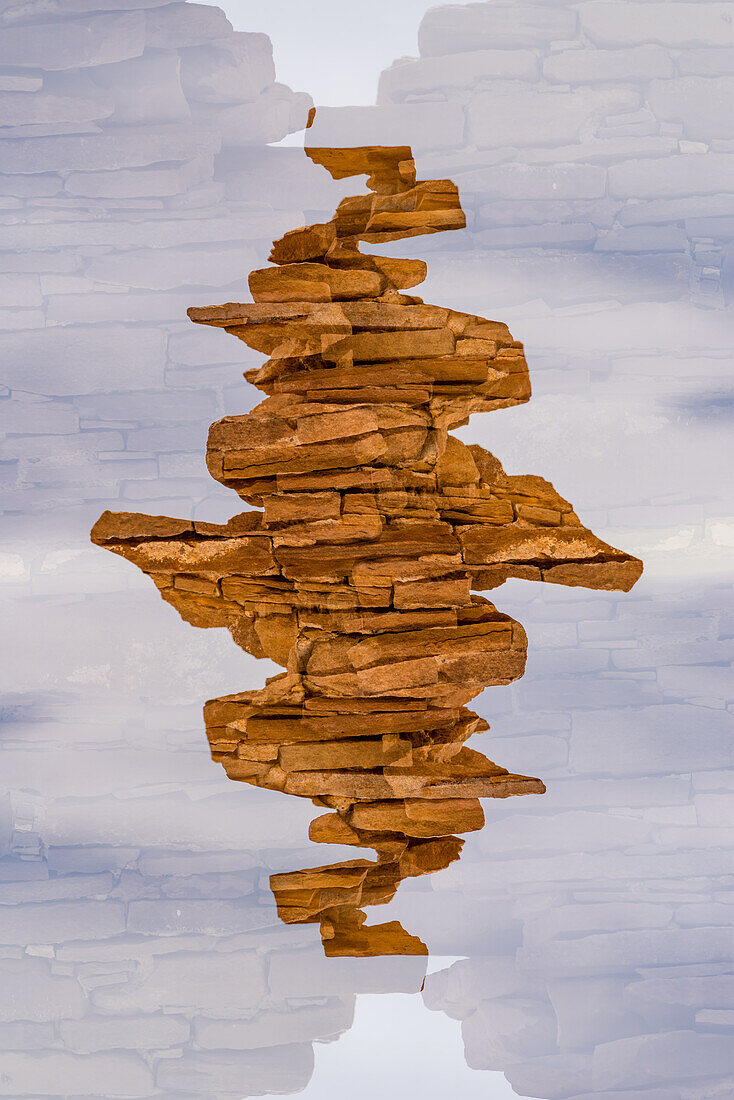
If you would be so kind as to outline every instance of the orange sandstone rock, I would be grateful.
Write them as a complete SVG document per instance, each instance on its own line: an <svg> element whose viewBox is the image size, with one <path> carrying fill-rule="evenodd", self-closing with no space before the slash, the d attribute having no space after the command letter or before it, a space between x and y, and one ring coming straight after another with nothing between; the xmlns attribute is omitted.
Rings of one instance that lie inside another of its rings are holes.
<svg viewBox="0 0 734 1100"><path fill-rule="evenodd" d="M93 528L92 541L132 561L153 579L163 598L196 627L228 627L235 642L254 656L268 656L285 670L260 689L209 701L204 708L211 753L232 779L306 798L329 811L312 822L311 839L375 849L377 861L365 859L270 877L279 912L285 922L318 922L327 955L425 953L426 947L394 922L367 927L362 906L390 901L403 877L434 872L458 858L462 842L454 835L483 827L480 799L544 792L542 780L514 774L464 745L471 735L489 727L465 706L487 686L510 683L523 674L528 643L522 627L472 591L495 588L510 577L627 591L641 575L642 563L592 535L551 485L540 477L506 475L499 461L478 445L466 446L448 433L474 413L527 402L531 392L523 349L503 323L433 305L401 292L423 281L426 263L363 254L359 242L380 242L465 226L458 193L452 181L417 181L409 147L306 150L337 179L366 174L369 193L342 200L331 222L294 229L273 244L269 266L250 273L253 302L191 308L191 320L224 329L270 358L245 376L268 396L246 416L226 416L210 429L206 460L211 474L253 506L224 525L106 511Z"/></svg>

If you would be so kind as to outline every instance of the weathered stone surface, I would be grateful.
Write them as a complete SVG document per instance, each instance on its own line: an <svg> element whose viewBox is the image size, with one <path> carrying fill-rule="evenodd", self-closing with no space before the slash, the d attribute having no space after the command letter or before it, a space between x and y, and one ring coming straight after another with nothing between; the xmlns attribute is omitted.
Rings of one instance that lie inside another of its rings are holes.
<svg viewBox="0 0 734 1100"><path fill-rule="evenodd" d="M182 84L188 98L198 102L229 104L254 101L275 79L272 45L267 35L258 33L235 32L223 40L207 45L197 43L188 47L182 57Z"/></svg>
<svg viewBox="0 0 734 1100"><path fill-rule="evenodd" d="M435 90L456 89L470 87L480 80L499 79L534 80L538 74L538 63L536 55L530 50L501 50L485 49L433 57L423 57L419 59L400 59L381 73L378 90L378 103L401 102L408 96L425 94Z"/></svg>
<svg viewBox="0 0 734 1100"><path fill-rule="evenodd" d="M258 302L301 301L327 301L365 297L376 297L386 289L387 283L385 277L375 272L356 269L340 269L314 263L294 263L281 268L277 267L253 271L249 277L249 284L254 300Z"/></svg>
<svg viewBox="0 0 734 1100"><path fill-rule="evenodd" d="M643 42L655 42L678 48L709 45L714 42L722 46L734 44L734 28L731 20L732 8L730 3L708 3L703 7L696 3L684 2L658 9L647 4L609 2L605 0L591 0L581 5L580 12L581 28L595 44L611 48L637 44Z"/></svg>
<svg viewBox="0 0 734 1100"><path fill-rule="evenodd" d="M514 49L520 46L540 46L555 40L567 40L573 36L577 14L571 9L530 3L518 8L508 5L493 5L477 4L437 7L428 11L420 26L419 43L421 56L440 56L484 49Z"/></svg>
<svg viewBox="0 0 734 1100"><path fill-rule="evenodd" d="M686 138L695 141L709 142L714 139L731 139L734 135L734 123L728 109L734 89L734 76L723 76L716 79L697 76L685 76L670 80L652 80L649 89L649 103L656 116L663 121L681 121Z"/></svg>
<svg viewBox="0 0 734 1100"><path fill-rule="evenodd" d="M145 46L146 17L142 12L129 11L108 15L96 14L74 20L19 26L5 26L0 44L0 64L4 65L55 70L73 69L108 64L140 56Z"/></svg>
<svg viewBox="0 0 734 1100"><path fill-rule="evenodd" d="M85 999L82 989L73 977L51 974L49 961L45 959L22 959L5 958L0 961L0 974L4 991L0 1011L0 1022L19 1020L43 1022L63 1019L69 1023L85 1014Z"/></svg>
<svg viewBox="0 0 734 1100"><path fill-rule="evenodd" d="M221 140L217 134L204 129L184 131L175 125L149 126L141 133L120 128L98 133L93 132L82 136L74 135L27 137L9 142L4 151L3 171L7 173L30 174L63 171L95 171L139 167L173 161L189 161L198 156L210 155L219 152ZM22 227L28 235L32 227ZM57 227L57 232L63 232L63 224Z"/></svg>
<svg viewBox="0 0 734 1100"><path fill-rule="evenodd" d="M497 92L478 93L473 97L468 112L467 121L470 140L480 148L522 147L552 143L561 145L578 141L583 128L600 117L633 109L637 104L636 93L620 89L582 89L567 93L558 91L553 94L527 89L517 90L511 85L505 96Z"/></svg>
<svg viewBox="0 0 734 1100"><path fill-rule="evenodd" d="M59 1033L64 1045L69 1051L80 1054L88 1054L106 1050L128 1049L141 1051L146 1050L159 1050L186 1042L190 1034L190 1024L184 1017L157 1013L134 1018L120 1017L99 1017L81 1020L63 1020L59 1025Z"/></svg>
<svg viewBox="0 0 734 1100"><path fill-rule="evenodd" d="M65 1095L98 1097L103 1090L111 1097L140 1098L149 1097L154 1086L153 1075L148 1065L136 1054L119 1052L91 1054L83 1058L61 1050L49 1050L26 1053L3 1052L3 1074L0 1095L13 1096L41 1095L49 1090L50 1082Z"/></svg>
<svg viewBox="0 0 734 1100"><path fill-rule="evenodd" d="M668 52L659 45L633 45L627 49L603 50L590 49L561 51L550 55L543 64L543 75L549 80L561 83L592 83L612 81L629 82L658 78L673 77L674 66Z"/></svg>
<svg viewBox="0 0 734 1100"><path fill-rule="evenodd" d="M359 241L386 241L465 225L456 186L449 180L417 181L409 147L314 148L306 152L336 179L366 174L369 193L342 200L332 221L289 232L272 246L274 266L251 272L252 302L191 308L192 321L224 330L271 358L246 376L269 396L246 416L225 416L210 428L206 460L211 475L255 506L224 524L105 512L92 530L92 540L139 565L185 620L199 627L228 627L236 643L255 657L267 656L285 669L262 689L210 700L204 710L211 753L231 779L310 800L331 812L313 822L311 839L374 849L378 858L272 875L271 886L283 922L319 924L326 955L422 954L426 947L395 922L366 927L361 907L390 901L404 877L434 872L458 858L462 842L452 834L481 828L485 819L478 800L545 792L541 779L515 774L463 745L488 725L465 706L488 685L510 684L524 672L528 640L521 626L471 590L496 587L510 576L604 589L629 589L641 573L641 562L603 542L582 525L569 503L539 476L507 476L497 458L448 434L474 412L527 402L530 392L523 350L502 322L429 304L402 292L426 275L423 262L364 255ZM163 917L166 932L247 924L256 912L173 901ZM627 106L626 93L607 89L574 99L559 124L570 141L588 117ZM151 429L129 434L126 446L181 446ZM529 15L531 36L559 23L554 14L539 8ZM130 925L147 932L148 901L130 905ZM524 112L542 142L547 125L532 107ZM152 1011L151 991L141 986L139 1008ZM494 144L507 140L494 121ZM112 993L107 1010L124 1011Z"/></svg>

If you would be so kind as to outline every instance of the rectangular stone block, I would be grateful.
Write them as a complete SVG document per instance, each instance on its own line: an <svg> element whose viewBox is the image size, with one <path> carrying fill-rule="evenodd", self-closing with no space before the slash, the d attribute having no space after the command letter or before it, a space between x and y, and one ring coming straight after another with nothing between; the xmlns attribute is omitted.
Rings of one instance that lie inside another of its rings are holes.
<svg viewBox="0 0 734 1100"><path fill-rule="evenodd" d="M457 89L469 88L481 81L492 80L537 80L539 67L537 56L532 50L496 50L486 49L435 57L425 57L418 59L400 59L380 74L377 100L378 104L398 103L413 95L425 95L434 91L441 94Z"/></svg>
<svg viewBox="0 0 734 1100"><path fill-rule="evenodd" d="M144 167L118 170L113 173L108 172L80 171L71 173L64 182L64 190L71 195L93 198L166 197L182 193L213 177L213 159L209 157L196 157L189 162L171 167Z"/></svg>
<svg viewBox="0 0 734 1100"><path fill-rule="evenodd" d="M4 310L0 308L0 332L9 331L24 331L42 329L45 323L44 314L40 309L23 309L15 308L11 310Z"/></svg>
<svg viewBox="0 0 734 1100"><path fill-rule="evenodd" d="M85 875L93 875L100 872L120 870L135 860L140 852L137 848L95 846L85 847L70 847L57 846L47 848L46 859L49 869L65 874L76 871Z"/></svg>
<svg viewBox="0 0 734 1100"><path fill-rule="evenodd" d="M106 1014L130 1015L135 1013L184 1012L219 1019L250 1017L266 993L264 960L254 952L237 951L225 952L208 951L198 952L188 950L157 957L147 976L127 983L97 989L91 997L98 1010Z"/></svg>
<svg viewBox="0 0 734 1100"><path fill-rule="evenodd" d="M75 1055L60 1051L37 1051L33 1053L5 1052L3 1056L3 1072L0 1081L0 1095L13 1097L48 1095L49 1086L63 1095L121 1098L141 1098L150 1096L154 1088L152 1072L144 1061L135 1055L120 1053L90 1055L82 1059Z"/></svg>
<svg viewBox="0 0 734 1100"><path fill-rule="evenodd" d="M731 827L734 822L734 793L705 793L701 792L696 794L694 800L699 824L705 827Z"/></svg>
<svg viewBox="0 0 734 1100"><path fill-rule="evenodd" d="M110 872L101 874L65 875L33 881L9 883L4 884L0 893L0 905L14 906L32 902L77 900L98 895L108 895L114 885L114 877ZM12 750L7 750L8 755L12 755Z"/></svg>
<svg viewBox="0 0 734 1100"><path fill-rule="evenodd" d="M129 906L128 929L133 932L149 934L164 934L191 932L213 935L231 935L271 926L277 919L270 906L259 905L256 898L249 898L245 901L237 899L202 898L168 898L132 901Z"/></svg>
<svg viewBox="0 0 734 1100"><path fill-rule="evenodd" d="M486 752L494 759L501 760L503 765L513 772L521 774L545 775L547 771L565 768L568 760L568 742L563 736L530 735L519 738L493 736L484 743L483 750L479 743L472 742L472 747Z"/></svg>
<svg viewBox="0 0 734 1100"><path fill-rule="evenodd" d="M690 246L688 235L676 226L641 226L632 228L614 228L607 233L599 237L594 246L596 251L637 253L644 252L687 252Z"/></svg>
<svg viewBox="0 0 734 1100"><path fill-rule="evenodd" d="M54 1039L54 1029L50 1023L35 1023L24 1020L19 1022L0 1025L0 1050L6 1051L35 1050L42 1050L52 1046Z"/></svg>
<svg viewBox="0 0 734 1100"><path fill-rule="evenodd" d="M0 301L4 307L26 308L40 306L42 302L39 277L34 274L9 273L0 275Z"/></svg>
<svg viewBox="0 0 734 1100"><path fill-rule="evenodd" d="M89 456L105 451L121 449L124 444L124 438L119 432L107 431L60 435L47 435L7 436L0 444L0 459L19 458L45 458L52 455L55 461L60 457L73 460L78 459L82 465L87 463Z"/></svg>
<svg viewBox="0 0 734 1100"><path fill-rule="evenodd" d="M602 851L618 847L622 848L644 842L651 834L651 825L639 820L580 810L561 811L549 816L543 812L542 800L537 800L538 813L507 813L503 820L496 821L473 841L480 850L505 854L513 852L530 855L548 848L558 852L578 852L581 837L584 852Z"/></svg>
<svg viewBox="0 0 734 1100"><path fill-rule="evenodd" d="M590 222L582 223L518 226L508 228L486 229L474 234L475 239L489 249L546 248L577 248L592 245L597 241L598 229ZM485 209L491 211L491 205Z"/></svg>
<svg viewBox="0 0 734 1100"><path fill-rule="evenodd" d="M249 851L213 852L164 851L159 850L143 854L138 863L140 873L147 876L169 875L184 879L192 875L201 874L212 874L245 871L257 866L257 856Z"/></svg>
<svg viewBox="0 0 734 1100"><path fill-rule="evenodd" d="M244 249L239 245L228 245L224 242L212 248L138 249L129 252L109 253L92 260L86 274L97 282L155 290L171 290L185 285L221 287L245 278L248 270L257 264L260 257L255 249Z"/></svg>
<svg viewBox="0 0 734 1100"><path fill-rule="evenodd" d="M719 1077L734 1073L734 1048L728 1035L701 1034L690 1030L674 1030L663 1033L634 1036L598 1045L594 1052L594 1083L602 1088L631 1088L643 1081L647 1084L671 1083L678 1086L689 1079Z"/></svg>
<svg viewBox="0 0 734 1100"><path fill-rule="evenodd" d="M147 128L143 131L132 128L129 132L124 128L107 132L79 135L64 135L17 139L9 143L4 150L3 171L10 174L33 174L47 172L85 172L137 167L172 161L190 161L200 155L207 156L219 152L220 137L211 130L172 125Z"/></svg>
<svg viewBox="0 0 734 1100"><path fill-rule="evenodd" d="M176 845L230 850L234 834L250 849L292 847L299 844L307 833L309 823L313 815L311 807L296 799L285 801L281 796L253 790L242 800L240 791L226 791L216 799L203 799L193 802L184 795L168 797L165 817L161 816L159 804L151 798L119 799L106 798L71 804L71 800L56 800L48 805L44 837L49 844L58 843L62 838L65 843L86 842L92 826L100 844L119 843L125 846L140 843L141 835L146 836L150 845L168 848ZM262 795L278 802L279 813L267 813L263 808L265 802Z"/></svg>
<svg viewBox="0 0 734 1100"><path fill-rule="evenodd" d="M637 83L655 78L673 77L674 67L669 51L656 44L634 45L626 49L602 50L589 48L566 50L553 53L543 61L543 74L546 79L556 83L583 84L612 81Z"/></svg>
<svg viewBox="0 0 734 1100"><path fill-rule="evenodd" d="M156 325L169 324L183 321L191 298L191 292L167 293L108 293L103 291L98 293L91 292L51 295L46 302L46 321L52 325L93 324L106 326L129 323L146 323Z"/></svg>
<svg viewBox="0 0 734 1100"><path fill-rule="evenodd" d="M179 55L171 53L154 54L146 51L141 57L106 67L97 74L97 82L106 92L113 104L112 123L125 126L139 126L174 123L188 120L191 115L190 108L181 88Z"/></svg>
<svg viewBox="0 0 734 1100"><path fill-rule="evenodd" d="M734 44L734 3L705 3L677 2L673 4L626 3L592 0L580 6L580 27L596 45L613 48L639 45L646 42L655 42L667 46L681 48L697 46L722 46Z"/></svg>
<svg viewBox="0 0 734 1100"><path fill-rule="evenodd" d="M224 12L219 8L203 4L193 4L187 7L167 4L160 7L153 7L146 12L146 48L164 50L177 49L181 47L198 46L203 42L224 38L229 40L232 27Z"/></svg>
<svg viewBox="0 0 734 1100"><path fill-rule="evenodd" d="M72 976L52 975L48 959L26 957L18 959L6 958L0 960L0 977L3 992L0 1001L0 1020L4 1025L14 1021L33 1021L37 1026L59 1019L76 1019L82 1016L86 1010L86 999L79 983ZM6 1049L13 1049L12 1044Z"/></svg>
<svg viewBox="0 0 734 1100"><path fill-rule="evenodd" d="M165 388L154 394L150 386L146 391L82 396L75 400L74 407L84 421L129 421L142 426L146 424L159 426L184 422L204 421L208 424L218 413L215 396L211 390L187 391L172 391ZM204 468L202 461L197 473Z"/></svg>
<svg viewBox="0 0 734 1100"><path fill-rule="evenodd" d="M519 684L516 689L524 707L531 709L538 707L573 708L588 708L594 713L600 713L602 708L608 708L611 714L617 708L638 708L657 703L662 695L652 683L640 682L632 678L614 679L597 677L587 678L541 679ZM609 753L600 753L600 773L605 773Z"/></svg>
<svg viewBox="0 0 734 1100"><path fill-rule="evenodd" d="M604 197L606 182L606 169L595 165L562 164L556 165L537 165L518 162L511 162L470 171L457 176L461 194L469 193L479 196L485 201L492 199L534 200L585 199L595 199Z"/></svg>
<svg viewBox="0 0 734 1100"><path fill-rule="evenodd" d="M679 73L704 76L714 76L734 73L734 47L722 47L712 46L682 51L678 57L676 62Z"/></svg>
<svg viewBox="0 0 734 1100"><path fill-rule="evenodd" d="M81 1019L60 1021L59 1036L64 1046L72 1052L85 1055L107 1050L125 1049L140 1050L163 1050L188 1042L190 1031L190 1024L184 1017L171 1015L156 1014L136 1016L107 1017L88 1015Z"/></svg>
<svg viewBox="0 0 734 1100"><path fill-rule="evenodd" d="M104 901L60 901L44 903L30 903L20 906L0 907L0 944L24 944L31 943L54 944L77 938L82 930L85 937L101 939L120 934L125 929L125 909L121 902L108 900Z"/></svg>
<svg viewBox="0 0 734 1100"><path fill-rule="evenodd" d="M577 16L571 8L527 3L506 3L489 5L477 4L443 6L430 9L422 20L419 31L419 48L422 57L439 56L491 48L502 49L515 49L522 47L544 46L555 40L568 40L574 37Z"/></svg>
<svg viewBox="0 0 734 1100"><path fill-rule="evenodd" d="M734 925L734 908L729 897L725 900L714 902L693 903L680 905L676 911L676 922L682 927L701 927L730 926Z"/></svg>
<svg viewBox="0 0 734 1100"><path fill-rule="evenodd" d="M627 669L632 671L656 669L666 665L683 665L696 666L709 663L731 661L734 647L732 641L683 641L676 642L673 638L668 645L663 640L651 637L646 644L639 644L634 647L625 646L612 648L612 667L619 669Z"/></svg>
<svg viewBox="0 0 734 1100"><path fill-rule="evenodd" d="M6 136L21 137L25 132L30 136L39 136L43 133L68 132L94 132L95 128L87 124L109 117L112 113L113 105L109 97L86 74L78 72L45 73L43 90L30 95L24 92L0 94L0 121L3 126L14 128L5 132Z"/></svg>
<svg viewBox="0 0 734 1100"><path fill-rule="evenodd" d="M51 396L106 392L111 389L134 390L162 387L164 378L164 334L156 329L112 327L100 330L85 325L66 329L54 328L37 332L8 334L0 338L3 359L0 380L12 389Z"/></svg>
<svg viewBox="0 0 734 1100"><path fill-rule="evenodd" d="M143 51L145 40L145 17L142 12L127 12L108 15L91 15L83 18L40 24L33 23L19 26L5 26L0 44L0 65L36 68L51 70L73 69L108 64L139 56Z"/></svg>
<svg viewBox="0 0 734 1100"><path fill-rule="evenodd" d="M531 652L528 670L530 675L545 676L570 676L576 674L599 672L609 667L609 654L605 649L589 648L582 646L566 647L560 645L554 648L547 647L542 651Z"/></svg>
<svg viewBox="0 0 734 1100"><path fill-rule="evenodd" d="M251 102L275 81L276 76L271 40L266 34L238 32L234 35L227 35L209 45L202 35L182 57L182 80L188 98L194 101L219 104Z"/></svg>
<svg viewBox="0 0 734 1100"><path fill-rule="evenodd" d="M60 434L65 435L79 431L79 419L73 408L67 403L44 401L27 401L11 398L0 403L0 431L13 434L43 435Z"/></svg>
<svg viewBox="0 0 734 1100"><path fill-rule="evenodd" d="M571 92L559 91L538 91L510 85L506 90L488 90L476 92L470 100L467 113L467 141L480 148L526 147L536 145L556 145L571 144L579 140L582 131L592 123L595 131L604 115L636 109L639 101L637 91L609 88L602 90L581 88Z"/></svg>
<svg viewBox="0 0 734 1100"><path fill-rule="evenodd" d="M11 92L35 92L40 90L43 85L43 81L42 77L20 75L16 74L5 74L0 77L0 90Z"/></svg>
<svg viewBox="0 0 734 1100"><path fill-rule="evenodd" d="M643 901L637 902L615 901L610 898L609 902L595 904L586 902L578 905L558 906L525 922L523 943L527 946L536 946L553 939L564 939L595 932L606 932L610 927L618 931L625 929L665 928L672 922L673 911L670 906Z"/></svg>
<svg viewBox="0 0 734 1100"><path fill-rule="evenodd" d="M657 669L658 682L668 695L682 699L693 697L725 702L734 701L734 672L730 666L686 665L672 665Z"/></svg>
<svg viewBox="0 0 734 1100"><path fill-rule="evenodd" d="M651 199L623 206L619 217L622 225L634 225L655 224L684 221L686 230L692 236L718 236L720 230L722 236L728 236L734 210L734 194L719 193L710 195L691 195L684 197L661 199Z"/></svg>
<svg viewBox="0 0 734 1100"><path fill-rule="evenodd" d="M734 928L707 928L685 929L672 928L624 931L595 934L576 939L551 941L536 948L521 948L518 952L518 963L523 968L542 968L563 974L582 973L598 973L600 966L608 973L628 971L638 967L675 966L713 962L728 957L734 944Z"/></svg>
<svg viewBox="0 0 734 1100"><path fill-rule="evenodd" d="M124 248L143 247L164 247L186 244L260 240L264 243L268 238L278 236L302 220L302 212L290 210L258 211L224 216L194 218L170 217L167 212L161 218L130 222L113 219L102 221L59 221L41 224L16 224L4 227L3 242L7 249L26 250L89 246L108 246ZM154 138L153 143L157 151L161 147ZM13 147L21 143L14 141Z"/></svg>
<svg viewBox="0 0 734 1100"><path fill-rule="evenodd" d="M729 109L734 88L734 76L707 77L685 76L670 80L652 80L649 85L647 95L649 106L658 118L664 121L682 123L684 137L689 140L709 143L713 140L728 140L734 137L734 120Z"/></svg>
<svg viewBox="0 0 734 1100"><path fill-rule="evenodd" d="M39 788L54 792L56 798L79 796L81 789L87 798L143 791L146 787L157 786L164 782L177 785L194 783L201 778L201 755L192 751L145 750L143 746L91 753L85 745L57 745L53 754L24 747L9 748L5 765L8 785L20 788L24 774L33 773ZM83 889L83 884L74 877L64 889ZM84 772L84 787L80 785L79 775ZM82 584L83 573L75 579L77 584ZM83 557L80 562L83 571L85 562ZM92 562L86 561L88 571Z"/></svg>
<svg viewBox="0 0 734 1100"><path fill-rule="evenodd" d="M556 778L546 797L547 801L555 807L571 807L645 809L652 807L677 807L687 810L690 796L690 781L688 776L659 778L646 776L637 778L611 779L588 779L574 775L568 778Z"/></svg>
<svg viewBox="0 0 734 1100"><path fill-rule="evenodd" d="M629 775L655 775L690 772L703 767L728 767L731 763L731 745L734 717L727 712L681 704L665 704L647 707L574 714L571 742L571 763L576 771L616 776Z"/></svg>

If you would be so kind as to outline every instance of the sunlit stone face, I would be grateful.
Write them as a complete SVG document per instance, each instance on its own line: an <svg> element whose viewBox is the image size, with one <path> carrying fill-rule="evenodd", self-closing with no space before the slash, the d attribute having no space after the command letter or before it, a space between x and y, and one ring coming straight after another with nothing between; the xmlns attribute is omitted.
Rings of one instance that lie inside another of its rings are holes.
<svg viewBox="0 0 734 1100"><path fill-rule="evenodd" d="M331 222L294 230L273 244L273 266L250 274L253 303L192 308L192 321L223 328L270 359L246 377L269 396L251 412L212 424L207 451L209 473L254 507L222 525L106 511L92 530L93 541L131 560L152 577L163 597L193 626L229 628L236 643L256 657L268 657L286 669L263 688L209 701L204 711L212 754L230 778L309 799L328 811L311 824L311 840L373 848L378 861L364 859L270 877L280 916L287 923L318 922L327 955L423 954L427 948L395 922L366 927L362 906L390 901L402 879L441 870L458 858L463 842L455 835L483 827L480 799L544 793L542 780L509 772L465 745L471 735L489 727L466 705L487 686L509 684L523 674L528 644L523 627L472 591L493 589L511 577L627 592L642 572L641 562L603 542L582 526L571 506L540 476L507 476L498 460L480 446L467 446L448 433L474 414L527 402L530 390L524 352L503 323L425 303L407 291L425 278L424 262L365 255L358 246L464 227L457 188L448 180L417 181L409 147L307 150L336 179L366 174L369 193L342 200Z"/></svg>

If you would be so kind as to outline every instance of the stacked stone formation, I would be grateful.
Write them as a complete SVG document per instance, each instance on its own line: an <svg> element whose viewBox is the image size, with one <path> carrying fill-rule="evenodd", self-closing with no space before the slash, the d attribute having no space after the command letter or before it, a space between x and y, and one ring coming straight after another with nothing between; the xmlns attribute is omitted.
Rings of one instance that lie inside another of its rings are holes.
<svg viewBox="0 0 734 1100"><path fill-rule="evenodd" d="M369 193L344 199L331 222L296 229L273 243L272 266L250 274L252 302L190 309L192 321L223 328L270 358L245 376L269 396L251 414L224 418L211 428L206 462L212 475L257 508L222 524L105 512L93 529L93 541L137 563L187 622L204 627L227 626L241 648L286 667L262 689L213 700L204 708L212 755L234 779L304 797L331 811L312 822L311 839L374 848L379 857L271 877L280 916L287 922L318 921L327 954L416 953L426 948L394 922L365 928L361 906L389 901L403 877L433 872L457 859L462 842L453 834L482 828L480 798L544 792L540 779L512 774L464 745L470 735L489 726L466 706L484 687L510 683L523 674L527 644L522 627L471 590L492 589L511 577L628 591L641 573L641 562L596 539L547 481L534 476L507 476L495 457L448 434L475 413L527 402L530 390L524 352L504 324L428 304L406 292L425 278L424 262L364 255L358 246L465 226L457 189L449 180L417 181L409 147L306 150L335 180L366 173Z"/></svg>

